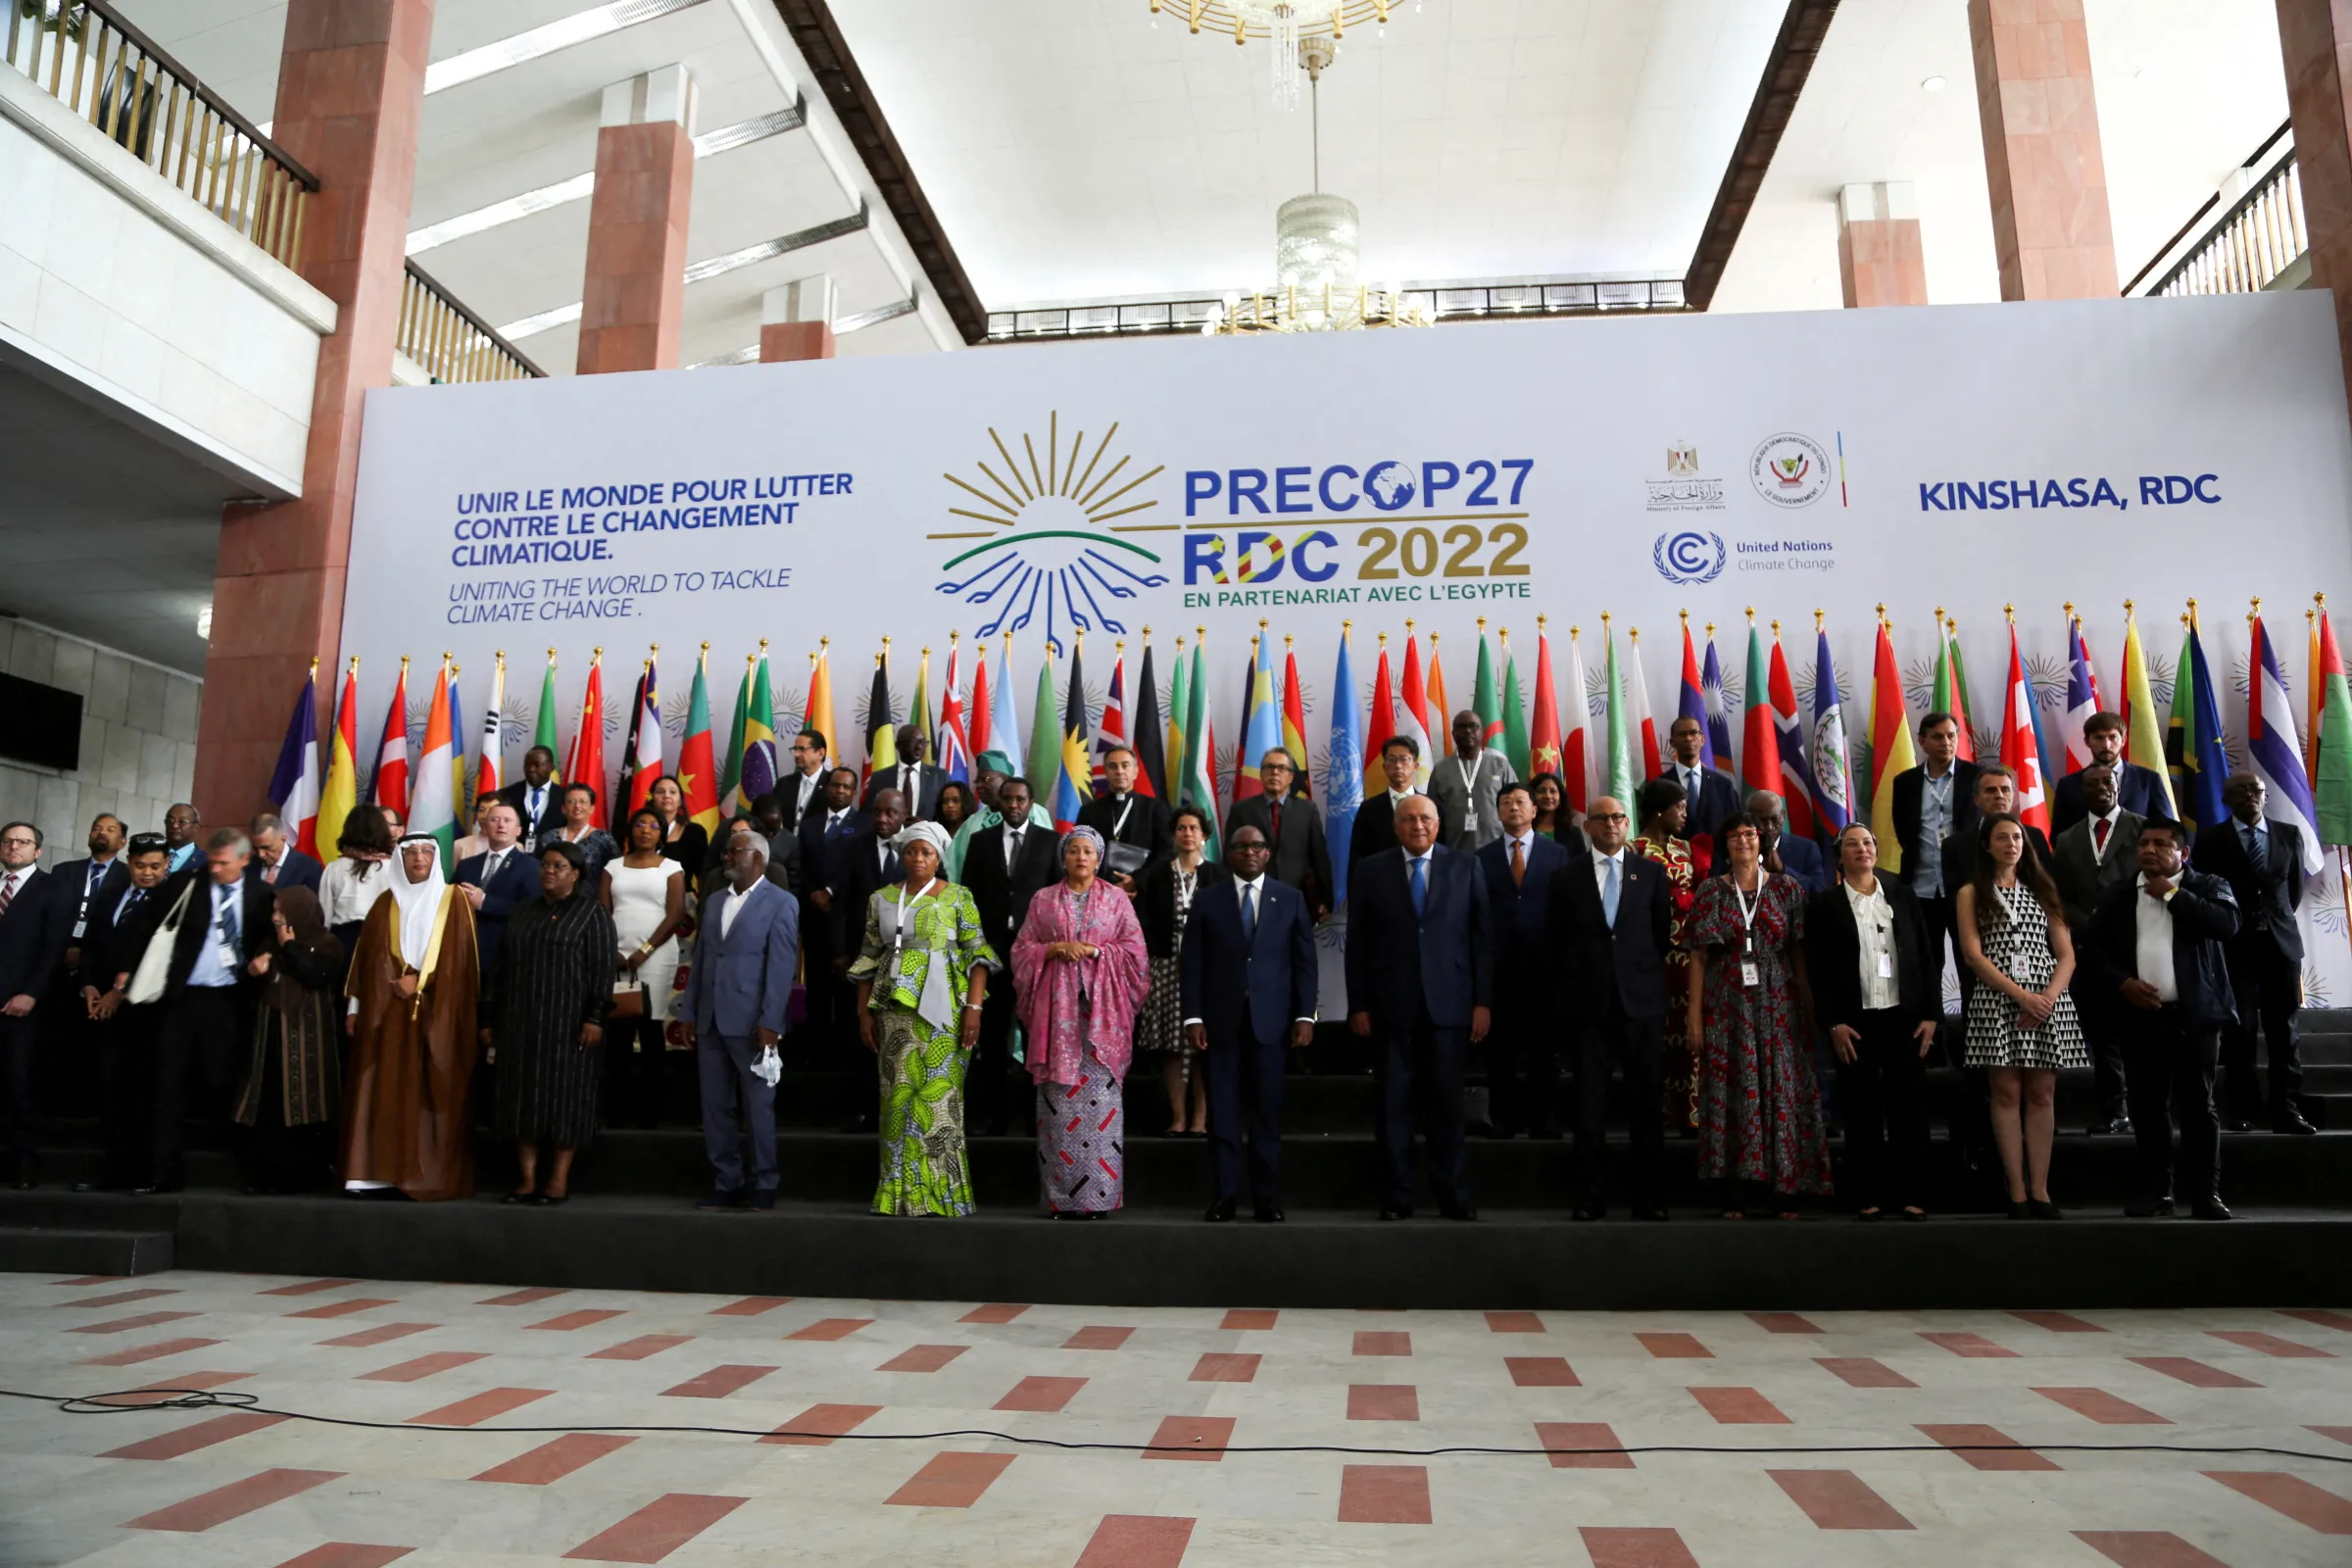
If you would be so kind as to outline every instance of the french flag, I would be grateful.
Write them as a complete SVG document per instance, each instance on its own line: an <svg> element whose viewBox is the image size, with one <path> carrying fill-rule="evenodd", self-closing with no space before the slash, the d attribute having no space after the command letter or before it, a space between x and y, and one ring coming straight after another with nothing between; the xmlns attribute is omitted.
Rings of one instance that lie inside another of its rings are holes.
<svg viewBox="0 0 2352 1568"><path fill-rule="evenodd" d="M2318 875L2324 864L2313 795L2303 764L2294 716L2295 707L2287 692L2281 668L2259 614L2252 624L2256 678L2249 684L2249 755L2252 767L2267 789L2265 815L2272 820L2293 824L2300 832L2304 874Z"/></svg>
<svg viewBox="0 0 2352 1568"><path fill-rule="evenodd" d="M296 847L303 853L318 858L317 832L322 782L317 735L316 660L296 706L268 793L277 805L279 815Z"/></svg>

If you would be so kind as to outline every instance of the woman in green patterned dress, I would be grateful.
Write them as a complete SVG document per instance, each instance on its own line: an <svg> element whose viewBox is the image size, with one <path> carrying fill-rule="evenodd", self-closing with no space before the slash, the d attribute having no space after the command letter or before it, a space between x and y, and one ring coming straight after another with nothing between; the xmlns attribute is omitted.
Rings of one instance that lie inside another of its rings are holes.
<svg viewBox="0 0 2352 1568"><path fill-rule="evenodd" d="M964 1142L963 1086L969 1053L976 1047L989 972L1001 964L982 934L981 919L969 891L941 875L949 836L935 823L919 820L891 840L904 867L904 884L878 890L868 903L862 951L848 972L858 982L860 1042L879 1058L881 1171L872 1210L878 1214L970 1215L974 1207Z"/></svg>

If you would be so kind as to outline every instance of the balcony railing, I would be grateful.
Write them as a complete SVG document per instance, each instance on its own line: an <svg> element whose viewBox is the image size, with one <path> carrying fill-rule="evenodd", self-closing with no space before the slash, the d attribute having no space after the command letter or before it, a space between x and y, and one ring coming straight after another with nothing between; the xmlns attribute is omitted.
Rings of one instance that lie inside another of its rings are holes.
<svg viewBox="0 0 2352 1568"><path fill-rule="evenodd" d="M2126 295L2174 297L2261 291L2279 284L2279 280L2309 251L2309 234L2295 148L2286 139L2290 128L2284 124L2243 167L2246 187L2232 201L2217 193L2123 291Z"/></svg>
<svg viewBox="0 0 2352 1568"><path fill-rule="evenodd" d="M423 369L435 383L461 383L544 377L546 372L412 262L406 264L396 347Z"/></svg>
<svg viewBox="0 0 2352 1568"><path fill-rule="evenodd" d="M1679 313L1688 307L1680 280L1632 280L1626 281L1543 282L1507 285L1404 285L1400 295L1404 306L1441 324L1479 319L1585 316L1630 311ZM1157 335L1201 332L1207 324L1250 303L1231 296L1226 299L1201 298L994 312L988 318L988 340L993 342L1097 336Z"/></svg>
<svg viewBox="0 0 2352 1568"><path fill-rule="evenodd" d="M299 258L308 197L318 188L316 178L102 0L0 0L7 7L5 61L155 172L290 269Z"/></svg>

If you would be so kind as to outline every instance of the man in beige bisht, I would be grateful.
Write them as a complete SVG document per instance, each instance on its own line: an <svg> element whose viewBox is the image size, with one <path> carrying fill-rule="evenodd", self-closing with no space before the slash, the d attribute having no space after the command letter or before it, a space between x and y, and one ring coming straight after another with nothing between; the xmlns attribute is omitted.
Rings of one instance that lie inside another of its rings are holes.
<svg viewBox="0 0 2352 1568"><path fill-rule="evenodd" d="M346 1088L341 1169L346 1190L359 1197L406 1197L428 1200L469 1196L474 1186L468 1089L476 1057L476 1013L479 980L473 912L468 902L443 880L438 841L414 834L399 842L397 873L367 916L355 948L347 984L353 1039Z"/></svg>

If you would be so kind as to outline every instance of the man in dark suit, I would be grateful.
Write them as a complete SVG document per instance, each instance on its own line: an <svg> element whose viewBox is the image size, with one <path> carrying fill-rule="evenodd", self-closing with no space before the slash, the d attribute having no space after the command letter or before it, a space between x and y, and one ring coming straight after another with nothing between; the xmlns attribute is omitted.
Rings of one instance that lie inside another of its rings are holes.
<svg viewBox="0 0 2352 1568"><path fill-rule="evenodd" d="M1351 880L1356 863L1370 857L1397 847L1399 840L1393 822L1403 802L1419 794L1415 785L1420 747L1410 736L1393 736L1383 746L1380 762L1390 787L1384 792L1361 802L1352 825L1348 850Z"/></svg>
<svg viewBox="0 0 2352 1568"><path fill-rule="evenodd" d="M788 892L798 892L799 840L796 832L782 827L780 798L765 792L753 800L749 812L724 819L720 831L712 835L710 847L698 886L716 888L725 882L724 860L731 837L738 831L758 833L770 849L765 872L766 880Z"/></svg>
<svg viewBox="0 0 2352 1568"><path fill-rule="evenodd" d="M522 778L498 790L495 797L515 809L521 828L518 842L526 852L534 851L540 836L556 833L563 825L562 789L553 781L557 763L553 751L543 746L534 746L525 753Z"/></svg>
<svg viewBox="0 0 2352 1568"><path fill-rule="evenodd" d="M34 1094L45 1103L66 1105L70 1114L84 1115L96 1102L92 1022L79 995L79 951L94 911L119 895L128 882L122 857L128 830L120 817L102 811L89 823L87 858L59 863L50 873L55 896L72 902L67 942L43 999L41 1082Z"/></svg>
<svg viewBox="0 0 2352 1568"><path fill-rule="evenodd" d="M2107 892L2095 910L2089 959L2123 1005L2122 1035L2132 1116L2139 1156L2139 1195L2124 1211L2134 1218L2169 1215L2176 1210L2171 1120L2176 1109L2181 1121L2180 1197L2199 1219L2226 1220L2234 1217L2221 1200L2218 1183L2219 1123L2212 1091L2221 1031L2236 1017L2224 945L2239 928L2240 912L2227 880L2184 867L2187 829L2162 815L2142 820L2136 851L2139 876Z"/></svg>
<svg viewBox="0 0 2352 1568"><path fill-rule="evenodd" d="M170 869L175 875L187 868L202 856L197 842L202 826L200 813L192 803L174 803L166 812L164 833L170 848Z"/></svg>
<svg viewBox="0 0 2352 1568"><path fill-rule="evenodd" d="M452 883L473 907L479 969L487 992L508 918L515 905L538 896L541 889L537 864L519 845L520 819L513 807L500 798L479 814L487 849L457 863Z"/></svg>
<svg viewBox="0 0 2352 1568"><path fill-rule="evenodd" d="M1386 1192L1380 1216L1389 1221L1412 1215L1412 1121L1418 1097L1427 1128L1429 1186L1443 1215L1453 1220L1476 1219L1463 1171L1463 1073L1467 1045L1483 1042L1490 1030L1494 949L1488 894L1477 859L1437 847L1439 812L1427 796L1411 796L1395 808L1398 848L1370 857L1351 870L1350 914L1346 956L1350 1032L1374 1043L1379 1064Z"/></svg>
<svg viewBox="0 0 2352 1568"><path fill-rule="evenodd" d="M1767 871L1786 872L1799 882L1809 898L1827 890L1836 879L1826 862L1819 846L1811 841L1787 834L1786 804L1776 792L1758 790L1746 796L1746 811L1759 825L1762 862ZM1729 873L1729 858L1717 862L1718 874Z"/></svg>
<svg viewBox="0 0 2352 1568"><path fill-rule="evenodd" d="M93 914L122 894L130 879L122 857L128 833L121 818L111 813L100 813L90 823L87 858L60 863L51 874L63 895L73 900L65 960L66 977L71 985L79 966L79 951Z"/></svg>
<svg viewBox="0 0 2352 1568"><path fill-rule="evenodd" d="M1663 957L1671 942L1672 895L1663 866L1626 848L1630 825L1625 805L1603 796L1591 803L1585 823L1590 847L1552 877L1545 928L1552 983L1559 988L1560 1011L1577 1049L1577 1154L1582 1192L1574 1217L1592 1221L1605 1216L1605 1113L1611 1069L1622 1071L1633 1156L1630 1185L1635 1218L1664 1221L1662 1057L1667 1001Z"/></svg>
<svg viewBox="0 0 2352 1568"><path fill-rule="evenodd" d="M766 843L756 834L739 834L729 844L726 886L704 898L683 1004L684 1039L696 1050L706 1149L714 1173L713 1191L695 1205L704 1209L772 1209L779 1179L773 1117L774 1079L761 1070L766 1054L781 1042L799 956L798 906L793 897L765 881Z"/></svg>
<svg viewBox="0 0 2352 1568"><path fill-rule="evenodd" d="M2297 915L2304 890L2303 842L2297 824L2264 818L2268 786L2253 772L2236 772L2226 780L2223 793L2231 820L2199 836L2192 858L2196 869L2228 880L2240 911L2240 927L2225 948L2237 1016L2224 1028L2221 1054L2225 1123L2234 1130L2249 1130L2266 1107L2256 1077L2256 1023L2269 1050L2268 1126L2277 1134L2315 1134L2300 1108L2301 1070L2296 1020L2302 1004L2304 945Z"/></svg>
<svg viewBox="0 0 2352 1568"><path fill-rule="evenodd" d="M846 971L858 955L865 935L868 905L874 892L903 878L900 857L892 842L906 822L906 799L895 789L883 789L868 797L867 828L849 840L834 856L830 893L829 971L836 990L833 1002L835 1019L848 1019L855 1029L856 986ZM850 1127L855 1131L870 1131L876 1125L878 1081L865 1075L851 1095L855 1109Z"/></svg>
<svg viewBox="0 0 2352 1568"><path fill-rule="evenodd" d="M1705 730L1696 718L1685 716L1676 719L1668 731L1672 760L1659 775L1684 787L1688 807L1684 836L1695 844L1704 839L1711 853L1713 836L1723 823L1740 810L1740 789L1731 774L1712 766L1707 759Z"/></svg>
<svg viewBox="0 0 2352 1568"><path fill-rule="evenodd" d="M970 890L988 944L1007 966L992 976L983 1003L981 1036L966 1074L966 1104L971 1127L985 1137L1003 1135L1011 1120L1026 1132L1029 1118L1017 1114L1026 1085L1016 1086L1008 1042L1017 1004L1008 959L1033 896L1055 881L1059 870L1057 840L1053 830L1031 822L1031 789L1025 778L1002 776L996 806L1002 819L976 832L967 845L961 867L963 884Z"/></svg>
<svg viewBox="0 0 2352 1568"><path fill-rule="evenodd" d="M2084 723L2084 741L2092 762L2083 769L2058 779L2052 801L2052 835L2062 835L2091 812L2083 791L2082 773L2092 764L2110 768L2121 808L2140 817L2165 812L2169 798L2162 779L2153 769L2125 760L2126 722L2118 712L2096 711Z"/></svg>
<svg viewBox="0 0 2352 1568"><path fill-rule="evenodd" d="M938 799L947 777L937 766L924 763L928 743L920 725L907 723L896 731L897 765L877 771L869 781L864 802L870 811L876 796L885 788L898 790L905 804L904 816L909 820L931 820L936 817Z"/></svg>
<svg viewBox="0 0 2352 1568"><path fill-rule="evenodd" d="M790 749L795 770L777 782L775 788L783 830L797 835L800 825L812 809L823 808L828 742L822 732L805 728L796 735Z"/></svg>
<svg viewBox="0 0 2352 1568"><path fill-rule="evenodd" d="M1133 896L1145 875L1174 857L1171 808L1154 797L1134 792L1140 766L1132 749L1118 745L1104 755L1104 790L1080 808L1078 823L1095 829L1104 839L1105 857L1102 877Z"/></svg>
<svg viewBox="0 0 2352 1568"><path fill-rule="evenodd" d="M2002 763L1984 763L1976 767L1970 812L1963 829L1944 841L1942 862L1946 885L1953 897L1974 879L1979 859L1985 852L1984 822L1994 816L2016 812L2016 780L2014 772ZM2048 840L2037 826L2023 823L2027 854L2055 880L2055 858Z"/></svg>
<svg viewBox="0 0 2352 1568"><path fill-rule="evenodd" d="M1228 834L1225 858L1232 881L1201 885L1194 900L1179 954L1183 1023L1191 1049L1207 1052L1209 1139L1213 1150L1216 1196L1204 1217L1211 1222L1230 1221L1236 1214L1243 1157L1244 1100L1248 1101L1249 1158L1254 1216L1261 1224L1285 1219L1280 1198L1281 1113L1286 1052L1312 1044L1319 971L1311 915L1300 891L1267 875L1270 850L1260 829L1245 824Z"/></svg>
<svg viewBox="0 0 2352 1568"><path fill-rule="evenodd" d="M2096 1105L2089 1132L2119 1135L2132 1133L2119 1033L2120 1000L2098 980L2085 960L2096 906L2111 888L2135 880L2137 873L2136 844L2143 815L2119 806L2114 769L2096 762L2070 776L2087 814L2058 833L2053 849L2055 875L2078 962L2071 990L2094 1066Z"/></svg>
<svg viewBox="0 0 2352 1568"><path fill-rule="evenodd" d="M803 893L798 927L808 980L807 1016L811 1039L831 1046L855 1043L854 1016L844 997L846 983L836 979L832 885L836 862L852 841L870 826L870 820L856 805L859 777L854 769L838 766L825 775L823 792L812 808L803 813L797 833Z"/></svg>
<svg viewBox="0 0 2352 1568"><path fill-rule="evenodd" d="M5 1074L17 1190L27 1190L39 1185L38 1079L41 1036L45 1020L41 1003L67 943L74 901L57 880L37 866L43 837L32 823L19 821L0 826L0 1074Z"/></svg>
<svg viewBox="0 0 2352 1568"><path fill-rule="evenodd" d="M182 872L162 890L160 901L168 910L184 885L193 889L173 940L170 973L158 1012L152 1160L149 1183L136 1191L144 1194L177 1192L184 1186L184 1124L191 1113L204 1120L224 1123L238 1069L250 1049L251 1004L260 984L252 961L274 948L273 890L245 879L252 845L242 830L222 827L209 836L205 860ZM151 940L166 939L160 927Z"/></svg>
<svg viewBox="0 0 2352 1568"><path fill-rule="evenodd" d="M1550 885L1555 873L1571 859L1570 850L1535 831L1536 806L1528 785L1514 781L1501 786L1494 801L1502 836L1476 852L1487 887L1495 946L1492 1027L1487 1044L1490 1119L1494 1136L1508 1139L1523 1128L1536 1138L1556 1138L1557 1026L1554 986L1544 943Z"/></svg>
<svg viewBox="0 0 2352 1568"><path fill-rule="evenodd" d="M169 849L161 834L142 834L129 840L121 889L94 901L80 945L76 983L97 1086L103 1167L97 1181L75 1181L74 1192L127 1191L145 1183L152 1129L153 1053L157 1007L128 1005L125 994L131 971L164 908L156 899L169 876Z"/></svg>
<svg viewBox="0 0 2352 1568"><path fill-rule="evenodd" d="M1333 906L1333 878L1322 817L1310 801L1291 793L1297 770L1287 751L1279 748L1266 752L1260 762L1261 795L1237 801L1229 814L1226 831L1228 840L1243 826L1254 827L1265 839L1270 851L1269 873L1278 881L1303 893L1317 921L1327 916Z"/></svg>
<svg viewBox="0 0 2352 1568"><path fill-rule="evenodd" d="M245 869L249 881L271 887L306 887L316 893L320 885L322 866L318 859L301 852L290 839L281 817L265 811L252 818L248 832L254 853Z"/></svg>
<svg viewBox="0 0 2352 1568"><path fill-rule="evenodd" d="M1947 848L1956 838L1972 844L1977 814L1974 799L1978 765L1957 758L1959 727L1952 713L1937 711L1924 716L1918 730L1921 763L1896 775L1891 786L1900 876L1918 897L1934 930L1951 931L1956 892L1966 879L1952 874L1944 865ZM1936 972L1931 978L1933 990L1941 997L1944 949L1939 944L1935 951Z"/></svg>

